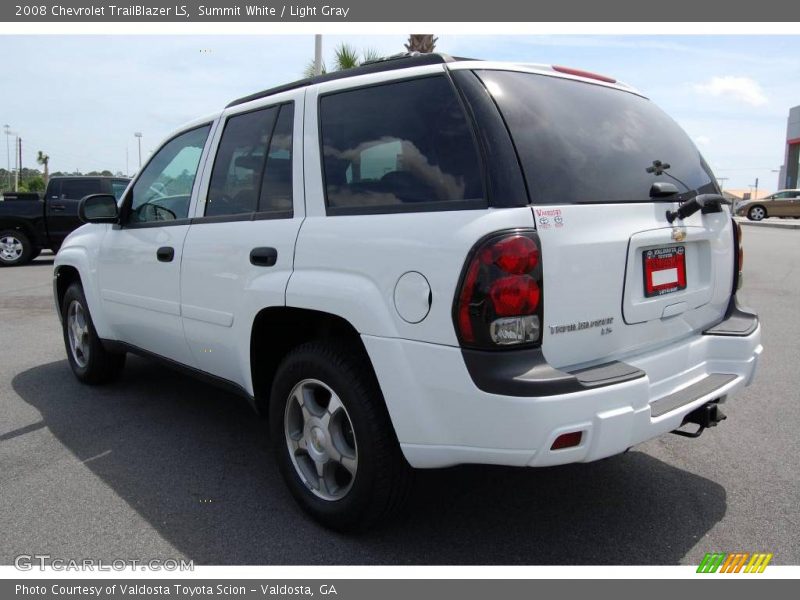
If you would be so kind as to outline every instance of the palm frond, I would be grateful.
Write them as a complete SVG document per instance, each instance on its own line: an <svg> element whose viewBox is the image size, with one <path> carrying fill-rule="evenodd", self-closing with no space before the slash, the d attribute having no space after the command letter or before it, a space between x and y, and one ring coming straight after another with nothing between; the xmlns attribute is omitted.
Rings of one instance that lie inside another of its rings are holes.
<svg viewBox="0 0 800 600"><path fill-rule="evenodd" d="M358 51L353 47L346 43L341 43L335 50L335 71L341 71L357 67L360 63Z"/></svg>

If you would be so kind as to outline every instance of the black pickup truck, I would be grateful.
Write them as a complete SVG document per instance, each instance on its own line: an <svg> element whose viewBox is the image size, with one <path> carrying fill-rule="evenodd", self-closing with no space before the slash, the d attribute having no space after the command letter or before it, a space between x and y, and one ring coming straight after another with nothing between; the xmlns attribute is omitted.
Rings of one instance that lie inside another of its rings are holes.
<svg viewBox="0 0 800 600"><path fill-rule="evenodd" d="M0 266L11 266L24 264L36 258L44 248L57 252L66 236L81 225L78 216L78 206L80 199L87 195L100 193L113 194L119 199L127 186L130 179L117 177L76 176L72 177L54 177L50 179L43 199L27 194L6 192L0 205Z"/></svg>

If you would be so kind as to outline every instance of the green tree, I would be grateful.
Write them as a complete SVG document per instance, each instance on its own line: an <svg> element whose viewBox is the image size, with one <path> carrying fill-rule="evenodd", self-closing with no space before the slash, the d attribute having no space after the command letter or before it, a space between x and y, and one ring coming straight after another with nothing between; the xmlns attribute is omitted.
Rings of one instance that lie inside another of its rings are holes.
<svg viewBox="0 0 800 600"><path fill-rule="evenodd" d="M46 185L43 176L36 176L29 179L24 183L26 191L33 192L42 192L46 189Z"/></svg>
<svg viewBox="0 0 800 600"><path fill-rule="evenodd" d="M355 47L346 43L342 43L334 49L333 71L341 71L351 69L359 66L363 63L380 59L381 55L374 49L368 48L364 49L360 52ZM304 74L305 77L313 77L315 73L313 60L305 67ZM325 62L323 61L321 68L321 73L324 74L328 72Z"/></svg>

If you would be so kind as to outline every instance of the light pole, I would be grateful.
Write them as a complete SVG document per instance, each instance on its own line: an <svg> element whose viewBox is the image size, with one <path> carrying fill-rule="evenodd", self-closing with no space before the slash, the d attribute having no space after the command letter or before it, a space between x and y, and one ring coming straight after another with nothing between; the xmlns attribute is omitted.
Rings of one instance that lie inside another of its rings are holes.
<svg viewBox="0 0 800 600"><path fill-rule="evenodd" d="M315 34L315 47L314 70L314 75L320 75L322 72L322 34Z"/></svg>
<svg viewBox="0 0 800 600"><path fill-rule="evenodd" d="M9 189L11 186L11 178L10 155L10 140L9 138L12 133L10 130L10 125L6 124L4 126L4 131L6 136L7 154L7 172Z"/></svg>
<svg viewBox="0 0 800 600"><path fill-rule="evenodd" d="M142 164L141 147L141 143L142 133L140 132L135 132L134 135L137 138L138 142L138 152L139 166L139 170L141 170Z"/></svg>

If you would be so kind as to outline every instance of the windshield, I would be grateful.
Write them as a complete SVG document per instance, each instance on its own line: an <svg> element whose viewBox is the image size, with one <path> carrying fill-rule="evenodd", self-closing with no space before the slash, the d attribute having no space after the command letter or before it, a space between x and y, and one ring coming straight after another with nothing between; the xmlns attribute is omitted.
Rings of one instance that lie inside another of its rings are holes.
<svg viewBox="0 0 800 600"><path fill-rule="evenodd" d="M654 182L672 183L682 194L660 199L681 200L699 193L717 192L717 188L710 170L685 132L668 116L650 101L635 94L598 85L548 76L516 72L483 70L476 72L494 98L505 120L517 149L532 201L537 204L628 202L650 201L650 188Z"/></svg>

